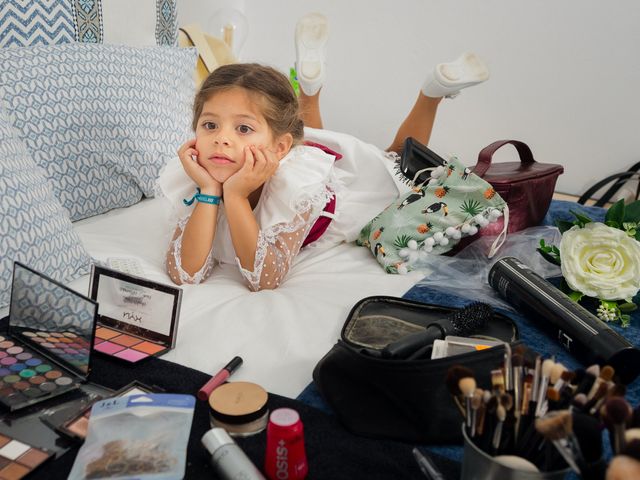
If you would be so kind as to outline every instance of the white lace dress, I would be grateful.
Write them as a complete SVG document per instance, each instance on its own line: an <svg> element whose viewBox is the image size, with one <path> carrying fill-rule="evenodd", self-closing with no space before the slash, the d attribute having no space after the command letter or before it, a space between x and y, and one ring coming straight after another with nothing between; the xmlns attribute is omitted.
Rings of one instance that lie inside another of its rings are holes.
<svg viewBox="0 0 640 480"><path fill-rule="evenodd" d="M265 184L259 201L253 211L260 228L254 265L252 271L242 268L233 247L223 201L219 207L215 239L206 261L199 271L191 275L181 268L181 254L182 234L193 207L184 207L182 198L191 198L197 187L184 172L178 160L168 165L158 182L159 192L173 203L178 229L169 246L167 270L175 283L200 283L211 275L217 262L236 264L251 290L275 288L283 281L311 227L320 215L327 215L323 209L332 196L336 195L336 211L329 227L320 239L305 248L318 248L331 246L341 242L354 240L363 225L393 200L398 193L390 173L390 163L384 152L351 136L323 130L305 129L305 139L323 144L345 156L340 160L316 147L296 146L281 161L277 171Z"/></svg>

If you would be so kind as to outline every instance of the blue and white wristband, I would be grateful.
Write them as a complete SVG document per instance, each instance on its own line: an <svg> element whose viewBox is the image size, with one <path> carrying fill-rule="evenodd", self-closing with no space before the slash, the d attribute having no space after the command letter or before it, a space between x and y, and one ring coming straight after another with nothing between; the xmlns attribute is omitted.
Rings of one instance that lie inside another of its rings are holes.
<svg viewBox="0 0 640 480"><path fill-rule="evenodd" d="M189 200L183 198L183 203L187 206L191 205L196 201L213 205L219 205L221 198L220 196L211 195L203 194L201 193L201 189L196 187L196 192L193 197Z"/></svg>

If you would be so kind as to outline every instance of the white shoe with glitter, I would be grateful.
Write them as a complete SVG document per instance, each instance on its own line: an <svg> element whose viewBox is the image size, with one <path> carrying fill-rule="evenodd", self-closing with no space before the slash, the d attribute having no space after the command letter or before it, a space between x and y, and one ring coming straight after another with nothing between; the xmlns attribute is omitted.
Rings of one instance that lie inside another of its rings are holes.
<svg viewBox="0 0 640 480"><path fill-rule="evenodd" d="M475 53L465 53L451 63L439 63L428 75L421 89L423 94L428 97L438 98L441 97L454 98L463 89L486 81L489 77L489 72L488 68L482 60Z"/></svg>
<svg viewBox="0 0 640 480"><path fill-rule="evenodd" d="M328 22L326 17L319 13L311 13L302 17L297 23L295 32L296 64L297 77L300 87L305 94L309 96L315 95L322 86L325 78L325 61L326 45L328 37Z"/></svg>

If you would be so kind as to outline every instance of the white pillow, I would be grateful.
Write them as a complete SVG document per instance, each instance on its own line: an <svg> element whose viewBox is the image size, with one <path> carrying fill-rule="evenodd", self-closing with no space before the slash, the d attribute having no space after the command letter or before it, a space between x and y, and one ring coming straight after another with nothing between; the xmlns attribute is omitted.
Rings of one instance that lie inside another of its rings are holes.
<svg viewBox="0 0 640 480"><path fill-rule="evenodd" d="M74 230L65 210L54 196L42 170L31 159L23 142L18 138L17 131L13 128L5 111L0 106L0 198L0 308L9 303L12 282L13 262L17 260L58 281L70 281L89 272L91 260Z"/></svg>
<svg viewBox="0 0 640 480"><path fill-rule="evenodd" d="M193 74L196 58L196 50L173 47L133 47L99 44L72 43L61 45L0 49L0 97L15 118L14 123L36 163L44 168L57 196L74 221L139 202L143 195L153 197L155 181L162 167L173 157L181 144L192 135L190 124L194 87Z"/></svg>
<svg viewBox="0 0 640 480"><path fill-rule="evenodd" d="M136 46L164 45L177 46L177 0L0 0L0 47L14 47L61 44L75 41L89 43L106 43Z"/></svg>

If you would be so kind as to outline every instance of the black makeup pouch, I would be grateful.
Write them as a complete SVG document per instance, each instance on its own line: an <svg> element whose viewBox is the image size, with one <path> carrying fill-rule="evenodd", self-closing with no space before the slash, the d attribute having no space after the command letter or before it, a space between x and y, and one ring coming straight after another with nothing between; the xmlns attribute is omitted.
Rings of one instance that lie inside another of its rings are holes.
<svg viewBox="0 0 640 480"><path fill-rule="evenodd" d="M485 389L491 386L490 371L503 366L505 349L504 345L432 360L428 358L412 360L383 358L381 353L386 346L414 333L422 331L432 322L449 316L458 309L386 296L375 296L362 299L353 307L341 331L341 338L314 368L313 379L323 398L333 410L342 424L352 433L375 438L385 438L425 444L449 444L462 443L461 424L463 419L446 385L447 370L455 364L470 368L474 373L478 387ZM485 325L471 336L488 340L496 340L513 344L518 338L517 325L508 317L494 312Z"/></svg>

